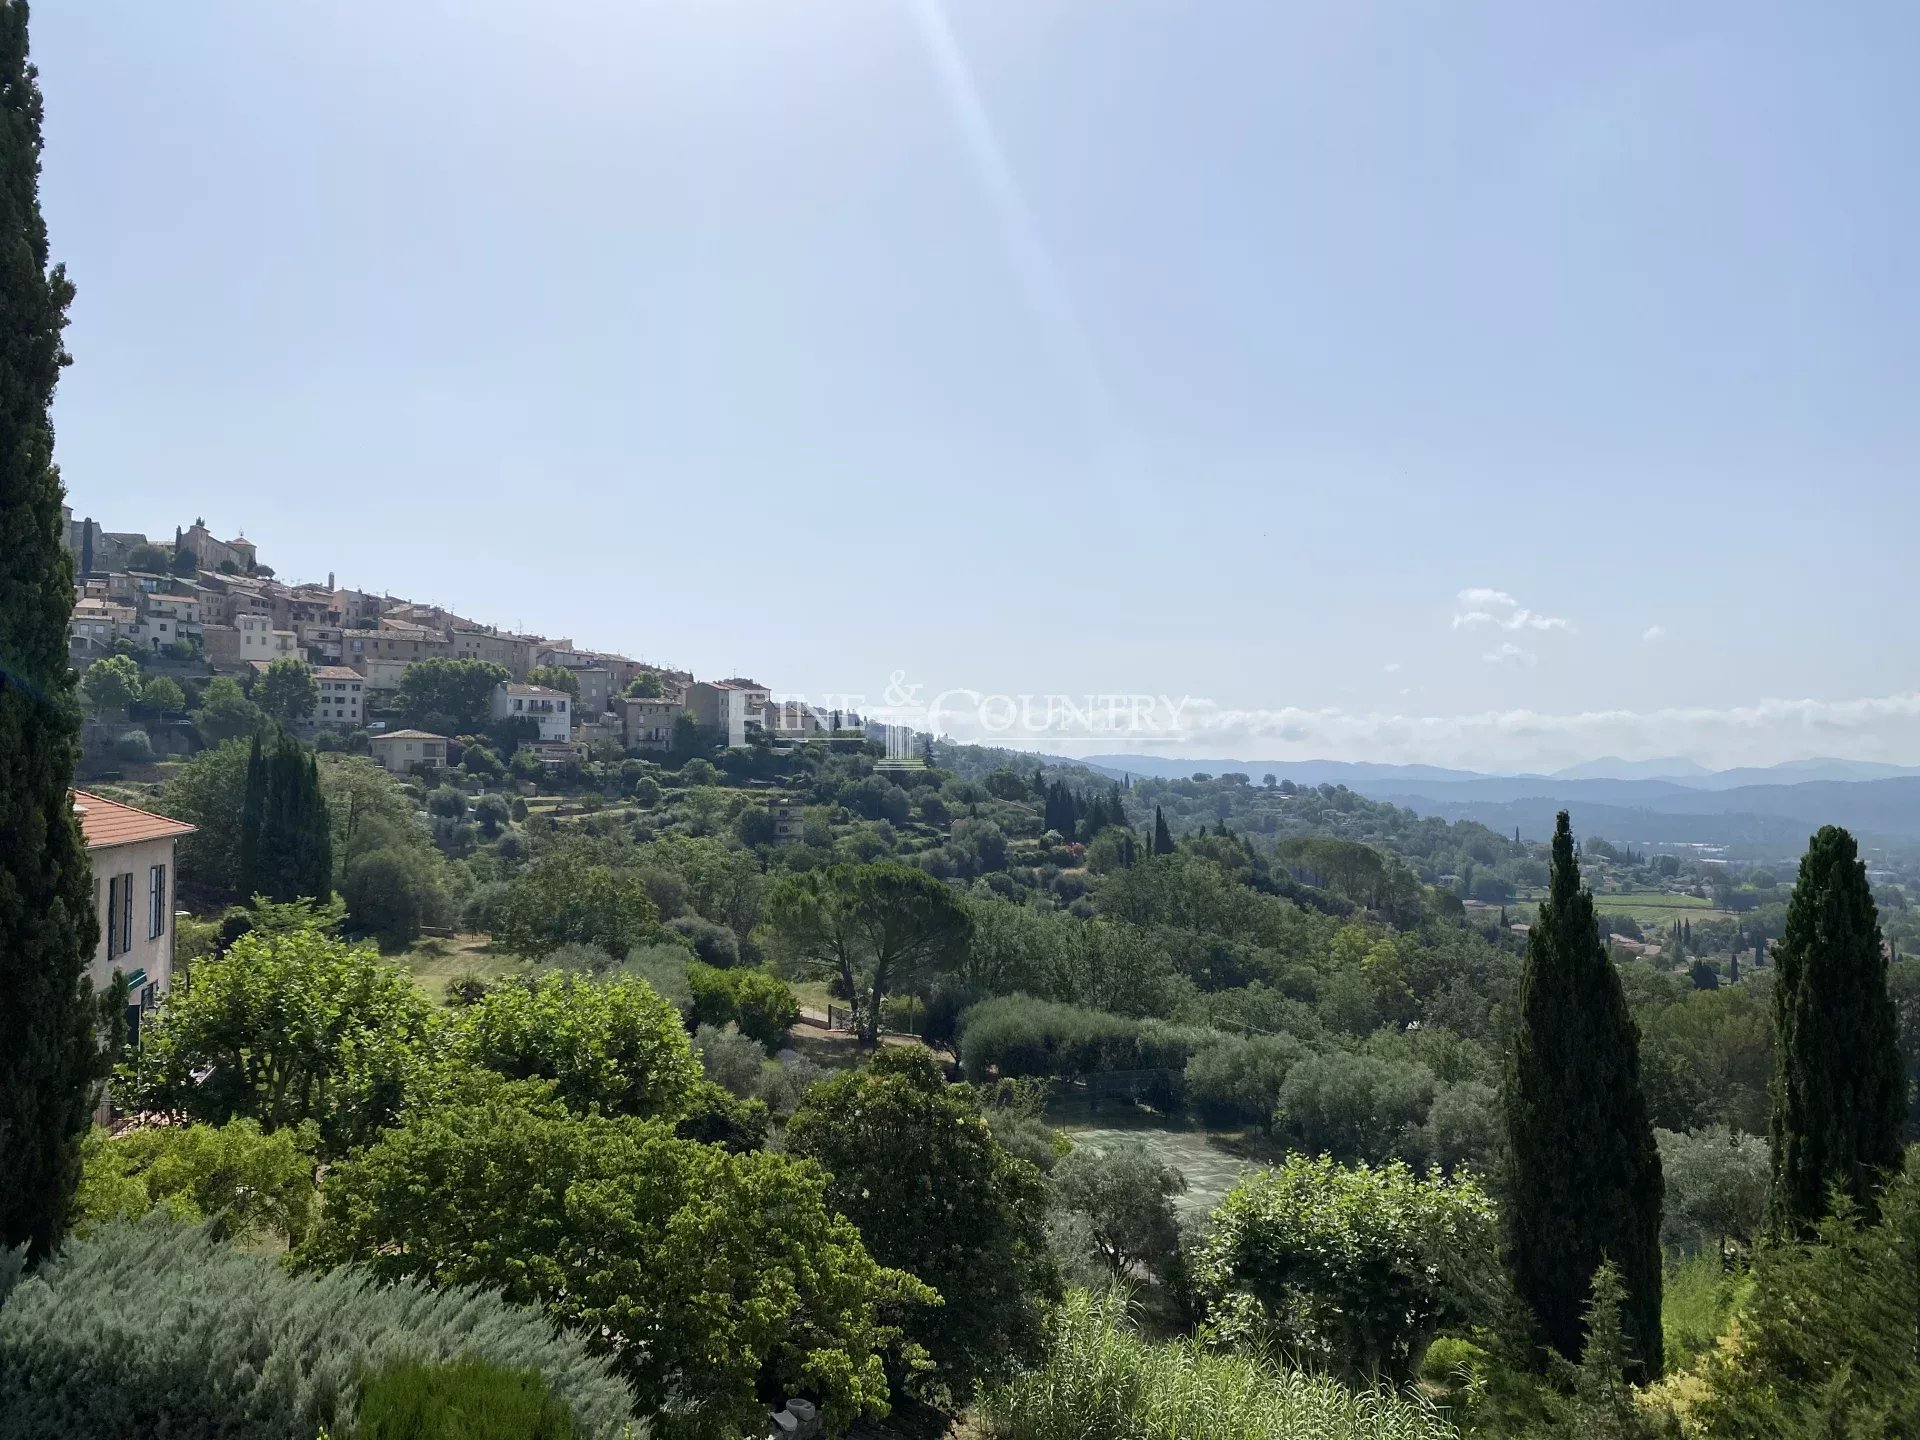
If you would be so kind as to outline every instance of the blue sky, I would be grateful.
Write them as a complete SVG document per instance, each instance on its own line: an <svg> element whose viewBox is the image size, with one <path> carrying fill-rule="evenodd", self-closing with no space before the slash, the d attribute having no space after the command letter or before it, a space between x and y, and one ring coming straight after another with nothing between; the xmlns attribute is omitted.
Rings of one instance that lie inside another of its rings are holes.
<svg viewBox="0 0 1920 1440"><path fill-rule="evenodd" d="M1750 764L1821 752L1919 763L1920 284L1915 265L1918 10L1910 6L1159 3L1155 0L447 0L399 5L40 0L33 35L50 111L43 197L58 252L77 283L57 450L78 513L163 535L196 516L249 535L282 576L396 590L494 621L803 692L879 694L895 671L929 690L1193 695L1201 729L1150 747L1261 758L1317 755L1529 768L1613 752Z"/></svg>

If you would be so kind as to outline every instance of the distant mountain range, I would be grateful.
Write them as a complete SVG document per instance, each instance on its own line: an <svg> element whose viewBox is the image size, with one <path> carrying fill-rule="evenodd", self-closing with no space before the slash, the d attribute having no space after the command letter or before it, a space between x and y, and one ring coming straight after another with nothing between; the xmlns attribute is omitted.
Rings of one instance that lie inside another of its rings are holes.
<svg viewBox="0 0 1920 1440"><path fill-rule="evenodd" d="M1713 772L1681 758L1638 762L1607 758L1568 768L1553 775L1494 775L1436 767L1326 761L1243 761L1100 755L1080 762L1109 773L1174 778L1200 773L1246 773L1258 785L1267 773L1303 785L1342 784L1366 796L1448 819L1473 819L1505 832L1517 828L1530 839L1549 835L1558 809L1572 810L1577 830L1627 843L1730 845L1795 850L1819 824L1840 823L1863 837L1889 842L1920 842L1920 768L1822 758Z"/></svg>

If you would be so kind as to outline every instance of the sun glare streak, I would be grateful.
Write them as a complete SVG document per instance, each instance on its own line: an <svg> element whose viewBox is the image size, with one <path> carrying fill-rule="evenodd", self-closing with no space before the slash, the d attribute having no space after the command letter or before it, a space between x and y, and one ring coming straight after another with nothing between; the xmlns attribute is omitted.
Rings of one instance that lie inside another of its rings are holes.
<svg viewBox="0 0 1920 1440"><path fill-rule="evenodd" d="M1066 285L1040 230L974 83L971 70L946 15L943 0L912 0L911 8L945 100L997 225L1010 261L1030 305L1043 325L1065 379L1077 390L1098 459L1111 463L1130 452L1095 356Z"/></svg>

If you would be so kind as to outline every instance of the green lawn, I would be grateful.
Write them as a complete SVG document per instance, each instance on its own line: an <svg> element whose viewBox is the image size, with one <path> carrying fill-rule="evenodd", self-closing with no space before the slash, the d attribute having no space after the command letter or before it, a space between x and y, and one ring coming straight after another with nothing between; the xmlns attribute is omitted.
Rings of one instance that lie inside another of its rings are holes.
<svg viewBox="0 0 1920 1440"><path fill-rule="evenodd" d="M417 987L435 1002L443 1001L446 982L458 976L472 973L487 978L524 971L525 967L517 958L489 949L488 936L462 934L449 938L422 938L402 959L412 973Z"/></svg>

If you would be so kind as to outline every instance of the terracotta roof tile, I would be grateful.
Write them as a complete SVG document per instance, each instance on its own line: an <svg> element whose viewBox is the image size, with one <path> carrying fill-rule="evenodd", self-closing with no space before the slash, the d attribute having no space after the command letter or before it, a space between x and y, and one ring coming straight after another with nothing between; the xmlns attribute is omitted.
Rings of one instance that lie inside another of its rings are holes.
<svg viewBox="0 0 1920 1440"><path fill-rule="evenodd" d="M193 833L197 827L84 792L76 790L71 793L75 811L79 818L85 842L90 851Z"/></svg>

